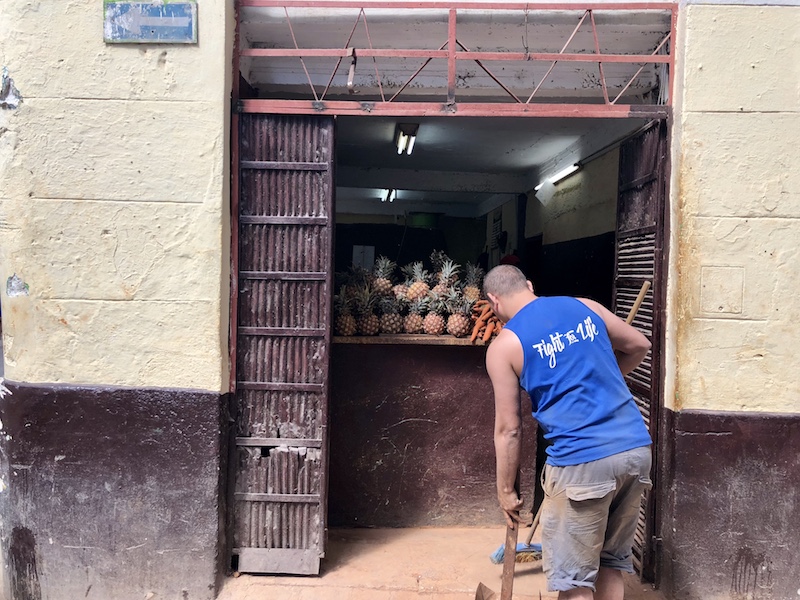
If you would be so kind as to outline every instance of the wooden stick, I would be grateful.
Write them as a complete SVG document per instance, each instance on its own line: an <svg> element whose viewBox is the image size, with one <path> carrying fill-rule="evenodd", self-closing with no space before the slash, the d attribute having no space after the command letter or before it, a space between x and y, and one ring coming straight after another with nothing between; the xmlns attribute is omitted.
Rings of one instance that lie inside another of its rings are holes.
<svg viewBox="0 0 800 600"><path fill-rule="evenodd" d="M626 324L631 324L643 301L647 292L651 286L651 281L644 281L641 288L639 293L626 319Z"/></svg>
<svg viewBox="0 0 800 600"><path fill-rule="evenodd" d="M512 528L507 526L504 552L503 569L501 580L501 589L500 600L512 600L513 588L513 583L516 555L516 549L519 527L518 523Z"/></svg>

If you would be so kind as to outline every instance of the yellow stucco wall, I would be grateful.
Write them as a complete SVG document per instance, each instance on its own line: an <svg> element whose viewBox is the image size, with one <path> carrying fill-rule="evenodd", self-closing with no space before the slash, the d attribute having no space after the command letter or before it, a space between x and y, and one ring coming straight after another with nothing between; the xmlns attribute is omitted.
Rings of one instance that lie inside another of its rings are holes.
<svg viewBox="0 0 800 600"><path fill-rule="evenodd" d="M667 404L673 407L730 411L798 412L800 356L796 349L800 335L800 282L798 271L800 228L800 15L800 7L689 6L682 10L676 121L673 129L672 242L668 365L678 365L668 381Z"/></svg>
<svg viewBox="0 0 800 600"><path fill-rule="evenodd" d="M619 150L614 149L589 162L582 169L559 184L551 200L544 207L534 196L534 191L530 192L526 215L526 238L542 234L544 245L590 237L615 230L618 182Z"/></svg>
<svg viewBox="0 0 800 600"><path fill-rule="evenodd" d="M199 45L106 45L103 40L102 0L65 0L61 2L0 1L0 66L6 66L25 101L17 110L0 110L0 276L6 377L17 381L226 389L229 274L229 160L228 137L232 12L226 0L204 0L199 3ZM7 296L6 280L14 274L28 285L29 295Z"/></svg>

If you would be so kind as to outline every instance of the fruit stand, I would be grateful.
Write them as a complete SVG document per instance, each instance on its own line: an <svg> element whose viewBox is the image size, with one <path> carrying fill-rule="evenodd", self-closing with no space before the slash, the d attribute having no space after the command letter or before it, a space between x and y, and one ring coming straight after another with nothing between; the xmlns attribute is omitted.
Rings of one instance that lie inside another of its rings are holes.
<svg viewBox="0 0 800 600"><path fill-rule="evenodd" d="M449 259L434 254L430 273L417 263L401 271L409 277L403 284L385 275L388 263L378 260L372 274L354 270L339 277L336 303L336 330L333 339L331 362L329 521L331 526L358 527L460 526L501 524L501 518L496 502L493 436L493 393L485 368L485 347L496 334L493 327L485 343L486 325L492 317L479 298L481 270L469 266L469 279L458 281L459 269L448 266ZM527 445L521 485L532 490L536 449ZM424 281L423 294L406 297L416 281ZM525 418L526 435L535 435L532 418ZM401 285L406 285L405 300L395 295ZM437 307L437 295L450 300ZM462 323L451 324L454 312Z"/></svg>
<svg viewBox="0 0 800 600"><path fill-rule="evenodd" d="M481 288L484 272L478 265L466 264L463 281L459 279L460 267L442 251L434 251L430 256L431 271L426 270L422 261L416 261L400 269L404 277L399 283L395 278L397 264L382 255L377 259L371 271L352 265L348 273L337 273L338 287L334 302L335 319L334 332L339 339L354 336L401 335L452 336L455 340L468 337L471 344L490 341L503 327L493 314L487 301L481 298ZM416 337L399 343L428 343L425 338Z"/></svg>

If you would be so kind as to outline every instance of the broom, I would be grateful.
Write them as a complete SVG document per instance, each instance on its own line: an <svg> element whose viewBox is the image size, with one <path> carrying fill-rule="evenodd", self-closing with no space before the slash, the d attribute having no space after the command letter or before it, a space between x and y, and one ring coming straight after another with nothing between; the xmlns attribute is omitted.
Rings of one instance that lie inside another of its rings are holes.
<svg viewBox="0 0 800 600"><path fill-rule="evenodd" d="M535 543L531 543L532 538L539 524L542 510L542 505L540 504L539 508L532 522L529 533L524 543L517 543L515 553L515 562L522 563L535 561L541 559L542 552L542 548L541 544ZM505 551L505 545L501 545L490 557L492 564L499 564L503 563Z"/></svg>
<svg viewBox="0 0 800 600"><path fill-rule="evenodd" d="M539 508L534 518L525 543L518 543L516 546L516 552L515 561L520 563L531 562L541 559L542 551L541 544L532 544L531 541L540 520L543 502ZM638 295L626 319L626 324L631 324L645 296L651 285L650 281L645 281L642 286ZM495 552L490 555L490 559L493 564L499 564L503 563L505 550L505 545L501 545Z"/></svg>

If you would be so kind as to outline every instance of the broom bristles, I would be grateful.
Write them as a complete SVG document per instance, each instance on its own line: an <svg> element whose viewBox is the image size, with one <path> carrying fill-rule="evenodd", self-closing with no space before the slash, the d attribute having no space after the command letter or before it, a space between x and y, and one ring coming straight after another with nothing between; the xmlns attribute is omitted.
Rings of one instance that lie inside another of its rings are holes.
<svg viewBox="0 0 800 600"><path fill-rule="evenodd" d="M516 548L515 562L521 563L532 562L541 559L541 544L529 544L519 543ZM490 561L494 564L502 564L504 557L504 545L501 545L495 552L490 555Z"/></svg>

